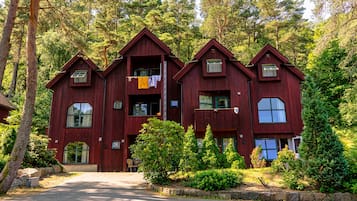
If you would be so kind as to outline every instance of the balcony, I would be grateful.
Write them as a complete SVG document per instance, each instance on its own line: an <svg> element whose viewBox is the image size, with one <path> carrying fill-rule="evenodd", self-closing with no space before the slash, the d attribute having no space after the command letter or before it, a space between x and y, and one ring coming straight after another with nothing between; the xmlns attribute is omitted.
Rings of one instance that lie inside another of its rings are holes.
<svg viewBox="0 0 357 201"><path fill-rule="evenodd" d="M147 115L149 116L128 116L125 123L125 133L129 135L137 135L142 127L143 122L144 123L147 123L147 119L154 117L156 117L159 119L161 119L161 116L151 115Z"/></svg>
<svg viewBox="0 0 357 201"><path fill-rule="evenodd" d="M134 95L143 94L141 95L148 94L160 94L161 92L161 87L162 83L161 76L147 76L148 80L147 87L144 86L147 84L141 85L139 87L139 79L143 77L137 76L127 76L126 79L126 83L128 95Z"/></svg>
<svg viewBox="0 0 357 201"><path fill-rule="evenodd" d="M213 131L229 131L236 130L239 126L238 112L238 108L226 108L222 109L195 109L194 114L194 124L196 131L205 131L207 125L210 124Z"/></svg>

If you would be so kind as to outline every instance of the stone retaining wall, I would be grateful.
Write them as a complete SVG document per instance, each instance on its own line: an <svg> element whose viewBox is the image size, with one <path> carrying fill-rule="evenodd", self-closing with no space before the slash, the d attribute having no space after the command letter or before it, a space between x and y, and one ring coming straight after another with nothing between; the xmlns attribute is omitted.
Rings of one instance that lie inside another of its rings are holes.
<svg viewBox="0 0 357 201"><path fill-rule="evenodd" d="M149 184L150 189L161 193L165 195L176 196L206 197L213 197L221 199L230 200L235 200L239 199L248 200L273 201L357 201L357 195L349 193L340 193L328 194L312 192L300 191L251 191L243 190L219 191L209 192L196 189L188 188L181 188L165 187Z"/></svg>

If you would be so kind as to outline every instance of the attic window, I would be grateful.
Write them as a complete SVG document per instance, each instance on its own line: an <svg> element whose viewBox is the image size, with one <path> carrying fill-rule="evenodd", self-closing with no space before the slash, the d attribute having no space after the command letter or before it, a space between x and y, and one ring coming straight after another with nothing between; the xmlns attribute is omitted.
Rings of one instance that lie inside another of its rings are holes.
<svg viewBox="0 0 357 201"><path fill-rule="evenodd" d="M85 70L76 70L71 76L72 79L73 77L73 81L75 84L80 83L87 83L87 76L88 78L87 73L89 71Z"/></svg>
<svg viewBox="0 0 357 201"><path fill-rule="evenodd" d="M222 71L222 60L220 59L207 59L207 72L210 73L221 73Z"/></svg>
<svg viewBox="0 0 357 201"><path fill-rule="evenodd" d="M278 73L277 75L277 70L279 70L279 68L274 64L262 64L262 76L265 77L277 77Z"/></svg>

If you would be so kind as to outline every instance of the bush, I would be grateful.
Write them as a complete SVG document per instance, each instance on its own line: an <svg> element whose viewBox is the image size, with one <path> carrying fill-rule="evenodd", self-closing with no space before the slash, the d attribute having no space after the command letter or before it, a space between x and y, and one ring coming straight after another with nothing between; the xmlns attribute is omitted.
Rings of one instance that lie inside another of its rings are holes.
<svg viewBox="0 0 357 201"><path fill-rule="evenodd" d="M194 177L190 179L189 186L199 189L207 191L223 190L228 188L232 188L237 186L242 183L242 177L243 179L242 173L236 172L238 171L226 170L204 170L206 171L201 171L196 173Z"/></svg>
<svg viewBox="0 0 357 201"><path fill-rule="evenodd" d="M189 126L186 133L185 133L183 145L183 151L179 166L180 170L186 172L199 170L200 164L198 149L197 139L196 139L194 131L192 126L193 125Z"/></svg>
<svg viewBox="0 0 357 201"><path fill-rule="evenodd" d="M228 167L235 169L244 169L245 167L245 162L243 157L239 155L237 151L235 149L233 143L233 139L230 139L226 149L225 148L224 153L227 163Z"/></svg>
<svg viewBox="0 0 357 201"><path fill-rule="evenodd" d="M213 137L213 134L210 125L207 125L204 140L203 138L202 145L201 153L202 165L203 165L202 169L209 169L220 168L223 164L224 159L219 151L219 149Z"/></svg>
<svg viewBox="0 0 357 201"><path fill-rule="evenodd" d="M177 123L172 121L162 121L156 118L149 118L148 123L144 123L140 132L136 139L136 143L130 146L132 153L132 157L140 160L139 170L144 172L144 178L155 184L165 184L169 182L168 173L174 171L178 170L178 167L182 152L184 132L184 128Z"/></svg>
<svg viewBox="0 0 357 201"><path fill-rule="evenodd" d="M290 151L286 145L285 148L278 152L278 158L273 161L271 166L274 172L284 172L289 170L292 162L295 161L295 154L291 149Z"/></svg>
<svg viewBox="0 0 357 201"><path fill-rule="evenodd" d="M253 168L259 168L266 167L266 162L264 158L262 158L262 149L259 145L258 147L255 147L252 151L251 155L250 155L252 166L253 164Z"/></svg>
<svg viewBox="0 0 357 201"><path fill-rule="evenodd" d="M27 151L26 151L22 165L22 167L38 167L36 168L43 167L48 167L59 164L58 163L58 162L55 158L55 154L56 154L54 150L49 150L47 147L48 143L48 139L47 136L36 134L31 134L30 137L30 141L27 147Z"/></svg>

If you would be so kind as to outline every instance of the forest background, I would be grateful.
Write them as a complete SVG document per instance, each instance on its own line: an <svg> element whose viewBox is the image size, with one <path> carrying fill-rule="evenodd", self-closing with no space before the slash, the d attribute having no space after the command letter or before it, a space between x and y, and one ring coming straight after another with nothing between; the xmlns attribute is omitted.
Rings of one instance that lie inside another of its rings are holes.
<svg viewBox="0 0 357 201"><path fill-rule="evenodd" d="M118 52L143 28L147 27L171 48L174 54L186 63L210 38L215 38L235 54L236 58L246 65L266 43L272 44L294 64L307 75L313 76L327 104L330 122L345 144L348 154L356 153L357 111L357 53L357 0L314 0L313 20L304 19L303 1L299 0L202 0L198 2L186 0L42 0L40 6L37 40L38 84L32 130L33 136L44 136L48 126L52 94L45 86L72 56L81 51L94 61L99 66L104 69L116 58L120 56ZM15 132L20 122L25 97L26 79L26 52L25 44L27 28L29 0L20 1L10 45L11 47L4 76L0 83L2 93L7 96L16 108L8 119L9 125L0 125L1 145ZM5 23L9 1L6 0L0 8L0 24Z"/></svg>

